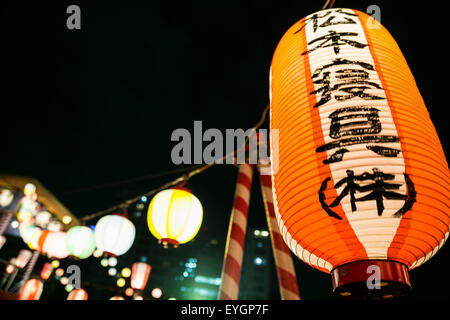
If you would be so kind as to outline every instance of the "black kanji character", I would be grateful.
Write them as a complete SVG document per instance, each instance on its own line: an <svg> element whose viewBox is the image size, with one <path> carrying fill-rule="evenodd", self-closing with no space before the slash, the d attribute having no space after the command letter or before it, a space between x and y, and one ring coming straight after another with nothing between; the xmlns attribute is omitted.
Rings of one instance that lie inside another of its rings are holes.
<svg viewBox="0 0 450 320"><path fill-rule="evenodd" d="M358 33L352 32L337 32L333 30L329 30L327 35L322 36L317 38L309 42L308 46L314 43L321 41L316 47L306 51L301 54L304 55L310 53L320 48L334 47L333 48L336 55L340 52L340 46L345 45L350 45L357 48L364 48L368 45L353 40L342 38L345 37L351 37L358 36Z"/></svg>
<svg viewBox="0 0 450 320"><path fill-rule="evenodd" d="M302 30L308 23L312 22L313 24L313 31L316 32L319 26L320 27L324 27L332 25L343 24L356 24L356 22L350 18L346 17L344 17L345 21L335 21L333 20L337 17L336 16L332 16L328 18L325 22L320 25L319 24L319 19L325 18L326 17L333 13L339 13L354 17L357 15L349 12L342 11L342 9L338 9L334 11L330 11L322 12L322 14L316 13L307 18L305 18L304 22L300 28L296 31L293 33L296 34Z"/></svg>

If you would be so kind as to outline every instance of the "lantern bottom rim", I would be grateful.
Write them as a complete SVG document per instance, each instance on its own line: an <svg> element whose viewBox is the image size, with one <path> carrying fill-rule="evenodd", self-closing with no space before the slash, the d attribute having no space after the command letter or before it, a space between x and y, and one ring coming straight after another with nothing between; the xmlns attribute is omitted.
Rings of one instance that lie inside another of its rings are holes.
<svg viewBox="0 0 450 320"><path fill-rule="evenodd" d="M177 240L168 238L163 238L159 239L159 244L160 244L165 248L177 248L179 246L179 242Z"/></svg>
<svg viewBox="0 0 450 320"><path fill-rule="evenodd" d="M411 288L407 266L399 262L388 260L364 260L347 263L336 267L331 271L333 286L333 293L342 297L357 299L387 299L403 295L409 292Z"/></svg>

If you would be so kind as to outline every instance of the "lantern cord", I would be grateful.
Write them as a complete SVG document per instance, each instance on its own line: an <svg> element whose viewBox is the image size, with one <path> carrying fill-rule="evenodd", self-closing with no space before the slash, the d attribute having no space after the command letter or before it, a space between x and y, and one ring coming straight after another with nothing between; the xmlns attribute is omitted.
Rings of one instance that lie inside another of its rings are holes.
<svg viewBox="0 0 450 320"><path fill-rule="evenodd" d="M322 9L328 9L332 8L335 2L335 0L327 0L325 4L323 5Z"/></svg>
<svg viewBox="0 0 450 320"><path fill-rule="evenodd" d="M231 152L209 164L204 165L191 171L186 173L179 177L173 180L168 182L161 186L133 198L127 200L119 204L104 210L96 212L92 214L83 217L79 219L80 222L84 222L109 213L113 211L122 209L125 205L125 207L139 201L143 196L149 197L160 191L180 184L185 183L193 176L203 172L208 169L217 164L222 164L228 159L234 156L240 150L245 147L249 140L254 135L256 131L265 121L267 113L270 107L270 104L267 104L263 112L259 121L250 129L251 131L249 135L247 135L243 145L239 146L235 151Z"/></svg>

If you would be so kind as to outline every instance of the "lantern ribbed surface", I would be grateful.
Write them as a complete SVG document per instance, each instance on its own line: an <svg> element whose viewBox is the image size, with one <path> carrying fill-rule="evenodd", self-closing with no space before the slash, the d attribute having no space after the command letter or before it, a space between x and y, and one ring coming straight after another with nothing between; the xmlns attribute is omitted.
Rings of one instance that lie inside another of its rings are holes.
<svg viewBox="0 0 450 320"><path fill-rule="evenodd" d="M62 259L66 258L69 254L66 245L67 233L62 231L56 232L50 232L46 237L44 242L42 246L42 252L46 254L51 258Z"/></svg>
<svg viewBox="0 0 450 320"><path fill-rule="evenodd" d="M440 141L407 63L396 42L385 28L364 13L349 9L329 9L314 13L297 22L287 31L277 46L272 62L270 76L271 120L271 146L273 191L277 220L285 242L300 259L321 271L330 272L338 266L351 262L366 260L388 260L398 262L410 269L417 267L432 257L448 238L450 221L448 205L450 176L446 159ZM273 130L278 130L278 140L273 138Z"/></svg>
<svg viewBox="0 0 450 320"><path fill-rule="evenodd" d="M66 246L67 250L69 254L80 259L85 259L92 255L96 247L94 234L90 228L83 226L74 226L67 231Z"/></svg>
<svg viewBox="0 0 450 320"><path fill-rule="evenodd" d="M147 219L149 230L158 240L165 239L173 240L180 244L185 243L193 239L198 232L202 222L203 214L202 206L198 198L191 193L188 189L182 188L171 188L157 193L149 205Z"/></svg>
<svg viewBox="0 0 450 320"><path fill-rule="evenodd" d="M109 253L118 256L127 252L133 244L136 232L134 224L126 218L120 215L115 214L102 217L97 223L95 227L95 239L97 248L105 253Z"/></svg>
<svg viewBox="0 0 450 320"><path fill-rule="evenodd" d="M151 270L151 266L150 265L143 262L136 262L138 263L133 263L132 267L131 282L131 288L138 290L143 290L147 284L148 278L150 274Z"/></svg>
<svg viewBox="0 0 450 320"><path fill-rule="evenodd" d="M42 293L43 287L43 282L39 280L35 279L30 279L25 282L22 287L19 294L18 299L19 300L39 300Z"/></svg>

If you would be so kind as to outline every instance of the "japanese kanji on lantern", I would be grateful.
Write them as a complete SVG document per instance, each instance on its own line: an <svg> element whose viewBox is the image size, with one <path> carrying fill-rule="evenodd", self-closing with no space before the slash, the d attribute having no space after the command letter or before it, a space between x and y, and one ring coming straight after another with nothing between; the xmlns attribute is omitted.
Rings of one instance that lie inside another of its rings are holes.
<svg viewBox="0 0 450 320"><path fill-rule="evenodd" d="M278 139L271 140L272 166L277 166L272 176L274 201L277 219L285 242L298 257L308 264L332 275L334 292L343 296L375 295L387 298L407 292L410 287L408 270L418 267L433 256L448 238L450 221L449 202L450 177L447 162L437 134L411 72L397 44L387 30L364 13L349 9L329 9L314 13L297 22L285 34L276 48L270 69L271 132L278 129Z"/></svg>

